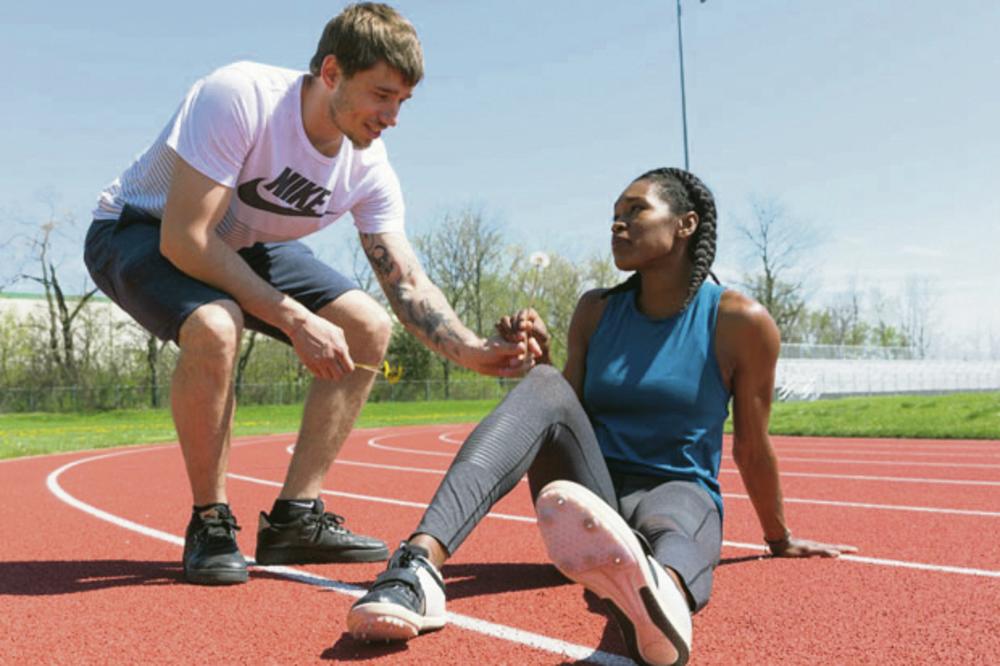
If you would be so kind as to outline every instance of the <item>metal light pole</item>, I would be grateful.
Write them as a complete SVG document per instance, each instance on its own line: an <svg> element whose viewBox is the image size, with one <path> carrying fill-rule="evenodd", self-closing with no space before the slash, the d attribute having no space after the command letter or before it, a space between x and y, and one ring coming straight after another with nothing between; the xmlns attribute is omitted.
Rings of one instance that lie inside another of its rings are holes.
<svg viewBox="0 0 1000 666"><path fill-rule="evenodd" d="M679 60L682 116L683 130L684 162L685 171L689 171L689 153L686 108L686 99L683 48L682 29L682 19L681 0L676 0ZM703 3L707 0L700 0Z"/></svg>

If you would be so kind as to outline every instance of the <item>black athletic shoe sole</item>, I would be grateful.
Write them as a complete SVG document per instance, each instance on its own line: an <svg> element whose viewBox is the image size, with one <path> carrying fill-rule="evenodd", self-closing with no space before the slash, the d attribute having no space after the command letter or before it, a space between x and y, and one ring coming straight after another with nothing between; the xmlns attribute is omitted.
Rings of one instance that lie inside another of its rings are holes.
<svg viewBox="0 0 1000 666"><path fill-rule="evenodd" d="M305 564L340 563L356 563L386 561L389 557L388 547L380 549L361 549L329 551L312 548L301 548L259 549L256 553L256 562L260 565L282 565Z"/></svg>
<svg viewBox="0 0 1000 666"><path fill-rule="evenodd" d="M240 570L226 569L220 569L210 570L184 570L184 577L187 582L200 585L232 585L244 583L248 581L248 571L245 569Z"/></svg>

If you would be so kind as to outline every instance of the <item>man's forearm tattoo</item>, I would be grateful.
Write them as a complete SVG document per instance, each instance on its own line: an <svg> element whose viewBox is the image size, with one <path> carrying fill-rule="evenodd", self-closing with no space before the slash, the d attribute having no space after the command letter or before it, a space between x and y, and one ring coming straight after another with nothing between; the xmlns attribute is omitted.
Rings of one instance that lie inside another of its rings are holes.
<svg viewBox="0 0 1000 666"><path fill-rule="evenodd" d="M381 281L384 277L388 277L395 270L396 266L389 253L388 249L384 245L377 242L374 234L360 234L362 247L374 269L376 273L376 277Z"/></svg>
<svg viewBox="0 0 1000 666"><path fill-rule="evenodd" d="M389 250L385 245L378 242L373 234L360 234L362 246L390 303L403 324L422 337L436 349L450 355L457 356L462 346L462 338L454 325L455 316L445 302L443 307L435 305L426 293L422 295L413 288L412 281L414 270L411 266L407 266L404 275L403 267L394 260Z"/></svg>

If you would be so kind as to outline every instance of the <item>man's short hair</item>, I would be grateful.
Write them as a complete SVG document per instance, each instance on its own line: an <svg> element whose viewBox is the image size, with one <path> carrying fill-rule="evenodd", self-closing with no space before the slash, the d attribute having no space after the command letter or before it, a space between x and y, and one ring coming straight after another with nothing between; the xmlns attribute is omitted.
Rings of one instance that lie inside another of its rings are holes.
<svg viewBox="0 0 1000 666"><path fill-rule="evenodd" d="M393 8L383 3L363 2L348 6L328 23L324 29L315 53L310 62L310 72L315 76L319 76L322 63L327 54L335 56L342 72L347 79L359 72L375 66L379 61L383 61L401 73L408 86L414 86L423 78L423 60L421 47L413 25Z"/></svg>

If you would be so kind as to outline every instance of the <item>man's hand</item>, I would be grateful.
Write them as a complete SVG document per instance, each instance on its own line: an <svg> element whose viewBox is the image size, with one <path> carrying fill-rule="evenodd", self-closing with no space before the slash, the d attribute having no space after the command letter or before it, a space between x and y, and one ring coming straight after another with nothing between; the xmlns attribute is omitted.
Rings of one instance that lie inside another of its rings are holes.
<svg viewBox="0 0 1000 666"><path fill-rule="evenodd" d="M534 364L527 352L526 342L510 342L498 335L482 341L480 347L470 348L463 351L461 362L463 366L482 374L503 377L516 377L524 375Z"/></svg>
<svg viewBox="0 0 1000 666"><path fill-rule="evenodd" d="M845 553L853 553L859 551L855 546L827 544L810 540L796 538L789 534L783 540L766 542L773 556L778 557L798 558L811 557L824 557L833 558Z"/></svg>
<svg viewBox="0 0 1000 666"><path fill-rule="evenodd" d="M514 316L506 316L496 323L495 327L498 333L505 341L512 342L525 343L529 354L535 363L550 364L550 336L543 320L534 309L528 308L518 311Z"/></svg>
<svg viewBox="0 0 1000 666"><path fill-rule="evenodd" d="M302 362L315 377L322 379L339 380L354 370L354 364L351 358L344 334L342 329L322 317L311 313L288 333L293 348Z"/></svg>

